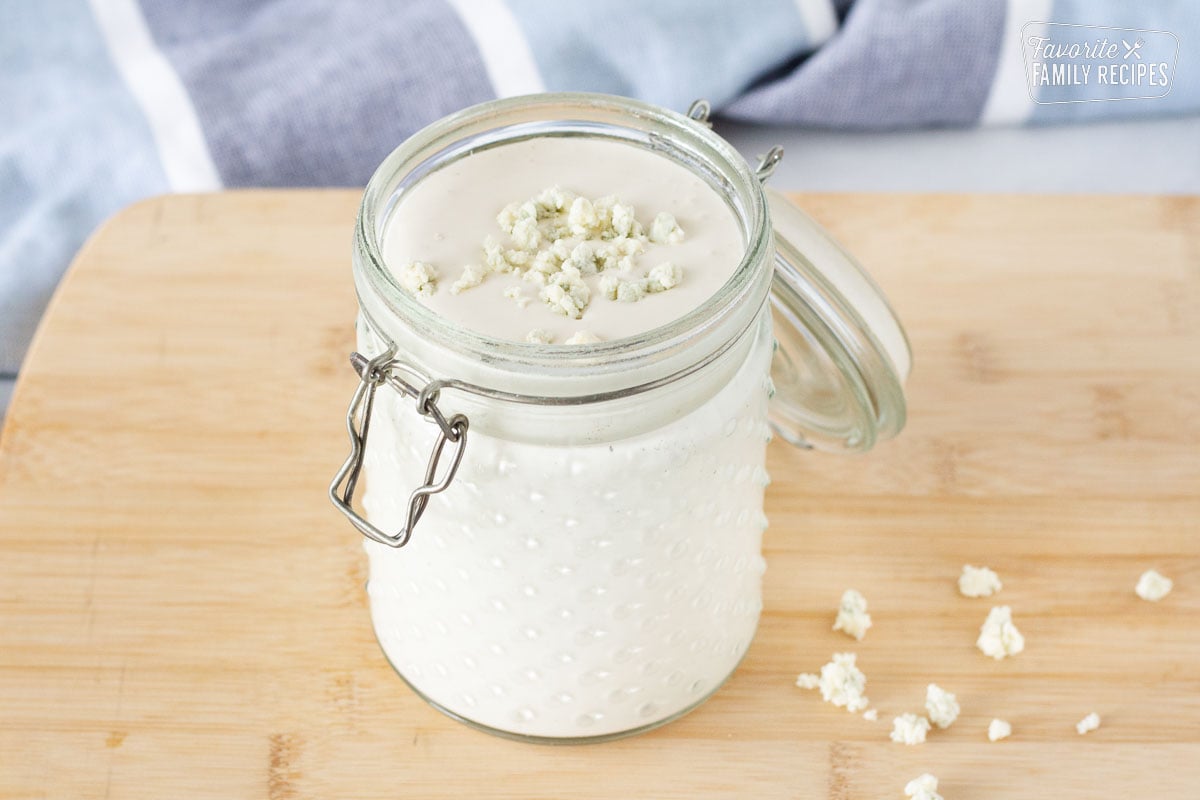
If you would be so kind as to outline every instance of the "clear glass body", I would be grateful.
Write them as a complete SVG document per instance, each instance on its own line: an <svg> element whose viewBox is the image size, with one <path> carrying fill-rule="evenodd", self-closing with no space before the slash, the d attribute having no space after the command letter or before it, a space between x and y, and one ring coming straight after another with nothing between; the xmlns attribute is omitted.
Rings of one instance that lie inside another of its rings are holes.
<svg viewBox="0 0 1200 800"><path fill-rule="evenodd" d="M449 390L438 400L444 412L468 415L471 431L459 473L446 492L434 496L408 544L399 550L369 541L371 618L384 653L401 676L428 701L456 718L503 736L558 742L606 739L643 731L675 718L701 703L731 674L751 643L761 608L763 500L773 337L768 306L774 248L762 189L739 155L704 126L682 116L624 99L590 95L546 95L486 103L434 124L390 155L367 187L356 233L355 276L360 298L359 349L370 357L393 345L414 371L430 377L453 378L524 395L529 402L515 403ZM641 335L592 345L548 347L488 339L441 321L398 287L379 257L381 234L397 197L424 174L471 151L528 136L607 136L652 149L697 171L727 202L745 241L745 257L721 291L685 317ZM416 413L411 399L382 390L377 397L365 462L364 510L373 524L393 530L403 526L410 490L420 482L435 428ZM602 402L557 402L599 393L613 395ZM633 388L662 381L648 392Z"/></svg>

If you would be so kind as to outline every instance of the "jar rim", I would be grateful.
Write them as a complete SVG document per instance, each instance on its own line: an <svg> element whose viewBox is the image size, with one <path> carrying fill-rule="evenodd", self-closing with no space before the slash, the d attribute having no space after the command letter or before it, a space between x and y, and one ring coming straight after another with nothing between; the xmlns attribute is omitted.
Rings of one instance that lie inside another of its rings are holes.
<svg viewBox="0 0 1200 800"><path fill-rule="evenodd" d="M690 351L698 361L748 328L766 300L772 270L774 246L765 196L759 181L738 151L704 124L674 111L633 99L605 94L565 92L518 96L480 103L442 118L408 138L385 158L366 185L355 226L356 280L361 308L366 308L363 293L369 290L399 321L417 328L425 340L495 367L545 375L605 375L667 360L677 361ZM718 180L737 219L746 241L742 259L725 283L703 303L670 322L634 335L592 344L547 346L497 338L462 327L435 313L404 290L383 259L381 243L393 207L403 190L402 179L420 180L422 166L428 173L442 164L427 166L439 156L468 157L473 146L492 146L540 135L594 135L645 143L666 157L687 155L694 162L682 164L697 171L702 167ZM698 347L697 339L707 339L710 346ZM731 331L740 314L745 319Z"/></svg>

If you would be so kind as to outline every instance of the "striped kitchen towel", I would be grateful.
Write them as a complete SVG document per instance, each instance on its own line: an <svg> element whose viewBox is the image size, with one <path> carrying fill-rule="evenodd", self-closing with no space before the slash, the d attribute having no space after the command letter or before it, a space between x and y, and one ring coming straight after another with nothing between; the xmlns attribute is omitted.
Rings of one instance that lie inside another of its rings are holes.
<svg viewBox="0 0 1200 800"><path fill-rule="evenodd" d="M63 269L88 232L118 208L150 194L239 186L362 185L385 154L413 131L450 111L494 97L550 90L587 90L630 95L682 110L696 97L707 97L726 118L847 129L1054 123L1138 115L1194 113L1200 110L1200 4L1192 0L978 0L680 0L580 2L529 0L241 0L41 0L4 4L0 31L0 380L15 374L35 324Z"/></svg>

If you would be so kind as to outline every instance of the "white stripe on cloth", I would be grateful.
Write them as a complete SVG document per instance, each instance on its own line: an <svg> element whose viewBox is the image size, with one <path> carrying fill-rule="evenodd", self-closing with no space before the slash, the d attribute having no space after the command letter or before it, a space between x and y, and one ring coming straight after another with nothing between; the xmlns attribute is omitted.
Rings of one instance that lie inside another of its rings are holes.
<svg viewBox="0 0 1200 800"><path fill-rule="evenodd" d="M475 43L497 97L508 97L545 91L545 86L526 38L515 17L503 0L448 0Z"/></svg>
<svg viewBox="0 0 1200 800"><path fill-rule="evenodd" d="M832 0L794 0L809 38L808 49L815 49L830 39L836 31L838 26L838 21Z"/></svg>
<svg viewBox="0 0 1200 800"><path fill-rule="evenodd" d="M1033 114L1034 104L1028 84L1022 44L1022 30L1029 22L1044 22L1049 20L1053 5L1052 0L1007 0L1005 23L1000 39L997 66L988 98L984 106L980 120L980 125L1017 125L1028 121ZM1023 34L1036 35L1032 26Z"/></svg>
<svg viewBox="0 0 1200 800"><path fill-rule="evenodd" d="M114 64L148 122L169 185L173 191L206 191L221 188L221 180L210 153L194 108L178 75L154 42L136 0L89 0L92 11Z"/></svg>

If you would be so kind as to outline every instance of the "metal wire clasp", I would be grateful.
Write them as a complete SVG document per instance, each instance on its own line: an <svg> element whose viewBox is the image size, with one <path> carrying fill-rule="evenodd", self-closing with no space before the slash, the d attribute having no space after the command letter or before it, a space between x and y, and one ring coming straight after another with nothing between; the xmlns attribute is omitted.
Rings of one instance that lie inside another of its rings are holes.
<svg viewBox="0 0 1200 800"><path fill-rule="evenodd" d="M755 175L761 183L765 183L771 176L783 158L784 154L784 148L779 145L775 145L763 156L761 156L760 161L755 171Z"/></svg>
<svg viewBox="0 0 1200 800"><path fill-rule="evenodd" d="M370 360L355 351L349 360L361 379L348 410L346 420L351 443L350 454L330 485L329 496L334 504L365 537L395 548L403 547L409 540L428 503L429 496L444 491L455 477L463 456L469 423L465 415L457 414L447 419L436 405L441 388L437 382L431 382L419 389L403 375L415 375L416 371L396 359L393 346ZM362 469L376 390L385 383L404 395L415 399L417 412L438 426L439 432L428 461L423 484L410 493L405 526L395 535L386 533L370 523L353 508L353 497ZM441 478L437 477L438 467L448 443L454 445L450 461Z"/></svg>
<svg viewBox="0 0 1200 800"><path fill-rule="evenodd" d="M759 163L755 170L755 176L761 183L765 183L771 176L782 159L784 154L782 146L776 145L770 149L766 155L760 157ZM685 115L693 121L706 127L712 128L710 117L712 110L711 104L707 99L700 98L692 102Z"/></svg>

